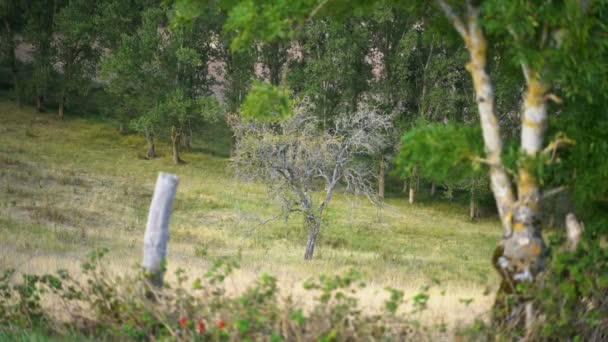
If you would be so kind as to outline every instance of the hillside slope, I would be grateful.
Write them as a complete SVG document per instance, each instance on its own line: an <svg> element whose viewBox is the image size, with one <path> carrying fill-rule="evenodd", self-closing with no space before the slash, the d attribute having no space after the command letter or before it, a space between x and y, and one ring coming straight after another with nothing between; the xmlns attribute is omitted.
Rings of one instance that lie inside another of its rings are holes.
<svg viewBox="0 0 608 342"><path fill-rule="evenodd" d="M306 235L300 217L294 216L288 221L273 218L279 213L277 203L268 198L264 188L257 184L236 182L232 177L227 159L200 152L217 142L201 142L199 152L183 153L188 164L180 166L172 166L168 145L159 143L160 158L148 161L139 157L145 150L144 139L136 135L122 136L109 124L89 119L69 118L61 123L51 114L39 114L28 108L19 109L9 102L0 102L0 264L0 268L14 267L21 271L34 272L51 271L57 268L77 269L82 256L95 247L108 247L110 251L110 269L120 272L134 268L140 260L146 216L156 176L159 170L179 174L180 182L171 224L171 239L169 247L169 268L182 267L193 272L199 272L218 256L241 256L241 270L233 278L233 291L238 292L242 284L263 271L279 276L283 288L297 293L299 282L310 276L322 273L337 273L353 267L361 271L371 284L369 296L365 301L371 306L380 305L373 294L387 286L399 287L411 292L424 285L438 281L447 294L431 303L433 314L457 317L463 306L461 299L475 298L473 312L481 312L489 306L492 298L481 296L485 288L495 286L496 278L488 260L500 232L499 225L494 218L471 224L462 208L453 209L446 205L409 204L402 199L389 199L382 209L377 209L362 199L358 200L338 194L329 210L322 230L315 260L304 263L303 256Z"/></svg>

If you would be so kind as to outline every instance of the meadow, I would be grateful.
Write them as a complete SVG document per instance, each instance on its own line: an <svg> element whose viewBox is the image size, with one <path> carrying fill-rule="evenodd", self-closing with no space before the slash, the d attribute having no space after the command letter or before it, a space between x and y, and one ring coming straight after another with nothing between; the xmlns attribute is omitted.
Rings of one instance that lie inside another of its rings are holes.
<svg viewBox="0 0 608 342"><path fill-rule="evenodd" d="M109 248L106 268L117 273L137 269L141 260L143 236L149 206L157 174L161 171L175 173L180 179L170 230L168 274L180 267L192 274L202 273L214 259L223 256L238 258L241 267L227 280L227 288L236 294L261 273L273 274L278 278L282 293L290 293L304 303L308 300L300 285L305 279L322 274L337 274L353 268L362 273L369 286L360 294L362 306L373 310L381 307L385 287L403 289L407 299L426 286L432 285L429 307L422 315L422 319L457 324L470 322L491 307L498 280L489 260L501 230L496 216L470 222L465 206L443 201L423 201L410 205L404 196L390 196L379 209L365 199L336 194L325 217L314 261L303 261L306 233L301 216L294 215L287 220L279 216L279 206L260 184L240 182L233 178L229 160L229 148L225 140L227 128L220 126L209 127L195 143L193 150L182 155L187 165L172 165L169 143L160 141L157 147L160 157L153 160L145 160L145 140L140 135L121 135L112 123L93 116L67 117L61 122L51 113L37 113L30 107L19 108L12 103L0 101L0 269L14 268L19 272L40 273L62 268L77 272L82 259L91 250L101 247Z"/></svg>

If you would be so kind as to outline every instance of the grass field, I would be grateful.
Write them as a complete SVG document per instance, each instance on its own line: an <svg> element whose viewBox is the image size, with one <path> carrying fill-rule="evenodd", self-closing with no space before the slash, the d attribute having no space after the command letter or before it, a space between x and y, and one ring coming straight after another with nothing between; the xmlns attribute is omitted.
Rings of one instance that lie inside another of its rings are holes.
<svg viewBox="0 0 608 342"><path fill-rule="evenodd" d="M108 269L118 272L133 270L141 258L143 232L156 176L159 171L174 172L181 178L171 223L171 239L169 247L169 270L181 267L194 274L202 272L213 259L220 256L240 256L241 268L227 282L236 293L258 275L265 272L278 276L283 291L299 294L302 280L323 273L335 274L354 267L363 273L369 284L360 301L371 309L382 305L382 290L388 286L404 289L407 296L414 295L421 286L440 281L432 292L427 318L453 323L469 321L489 308L493 299L483 293L493 293L498 281L488 261L500 232L498 220L490 218L473 223L468 220L466 208L441 202L409 205L403 198L389 198L381 210L366 202L338 194L327 212L313 262L305 262L303 258L306 235L301 217L294 216L288 221L277 219L261 224L277 215L279 207L258 184L236 182L231 175L226 145L211 128L194 151L183 155L187 165L172 166L168 144L159 142L160 158L151 161L141 158L145 151L145 141L138 135L120 135L112 124L92 118L67 118L62 123L51 113L37 114L30 108L20 109L6 101L0 103L0 268L10 267L25 272L50 272L58 268L77 270L84 255L96 247L109 247Z"/></svg>

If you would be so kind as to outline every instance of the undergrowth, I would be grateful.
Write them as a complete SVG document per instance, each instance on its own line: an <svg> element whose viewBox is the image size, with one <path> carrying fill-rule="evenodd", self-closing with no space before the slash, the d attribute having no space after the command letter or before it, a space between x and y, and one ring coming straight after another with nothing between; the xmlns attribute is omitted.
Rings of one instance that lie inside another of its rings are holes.
<svg viewBox="0 0 608 342"><path fill-rule="evenodd" d="M405 313L400 309L407 300L401 290L386 288L390 295L384 303L384 311L377 313L368 313L360 307L355 294L366 286L359 272L352 270L340 275L330 276L324 275L307 280L303 286L305 290L314 292L316 298L310 307L298 306L290 296L281 299L276 277L264 274L247 287L243 294L236 296L227 295L224 282L231 272L239 266L239 258L220 257L199 277L192 278L182 269L175 270L175 282L165 282L161 288L152 286L142 271L137 270L126 276L113 277L103 268L103 259L108 249L100 249L91 253L82 264L80 277L63 270L43 275L21 274L19 280L14 270L4 270L0 277L0 329L6 337L18 338L28 331L35 335L92 338L106 340L177 340L200 341L258 340L285 341L426 340L430 339L431 331L421 325L412 317L425 308L428 295L426 287L410 299L414 309Z"/></svg>
<svg viewBox="0 0 608 342"><path fill-rule="evenodd" d="M480 319L449 332L443 324L422 324L417 320L418 314L426 310L430 286L425 286L409 298L400 289L386 288L387 294L382 310L370 313L360 304L357 296L367 285L359 272L353 269L339 275L323 275L304 281L303 290L312 292L314 299L309 305L302 305L289 295L281 297L276 277L263 273L239 295L229 295L226 290L226 280L232 272L240 267L240 257L220 257L198 276L192 277L182 269L175 270L175 280L158 287L153 286L144 272L136 269L124 276L112 276L103 266L107 249L94 250L81 265L81 274L71 274L64 270L42 275L18 274L12 268L0 272L0 340L28 341L35 340L106 340L231 341L430 341L451 339L473 341L506 341L515 340L544 341L562 340L577 341L603 341L608 335L607 275L608 251L603 241L584 241L576 251L556 250L548 270L534 287L519 288L517 296L530 298L537 314L532 326L497 326Z"/></svg>

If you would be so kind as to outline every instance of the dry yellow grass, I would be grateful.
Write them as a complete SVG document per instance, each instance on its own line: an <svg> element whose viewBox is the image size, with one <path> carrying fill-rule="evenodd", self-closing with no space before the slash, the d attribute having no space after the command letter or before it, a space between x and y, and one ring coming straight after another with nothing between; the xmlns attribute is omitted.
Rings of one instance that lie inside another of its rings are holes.
<svg viewBox="0 0 608 342"><path fill-rule="evenodd" d="M38 114L27 108L20 109L6 102L0 102L0 268L15 268L23 272L51 272L60 267L77 272L85 253L97 247L109 247L108 268L115 272L133 271L140 259L146 215L156 176L160 170L179 174L180 183L171 224L171 240L169 248L169 273L179 267L188 270L192 275L201 274L215 257L241 255L241 268L228 281L228 288L238 294L260 273L271 273L279 278L283 295L290 293L303 302L308 300L300 285L306 278L323 274L335 274L354 267L362 272L369 286L360 293L361 304L368 310L378 310L383 304L385 287L401 288L410 298L423 286L440 281L432 290L428 310L419 318L431 322L445 322L450 325L471 321L490 307L492 298L483 292L493 293L497 281L488 260L500 230L498 222L491 218L474 224L467 219L465 209L438 204L408 204L401 198L388 199L384 207L380 210L365 202L338 194L333 201L323 226L314 261L303 261L305 237L301 218L294 216L287 222L279 219L259 225L278 213L278 207L259 184L237 183L230 174L227 159L199 152L185 153L183 157L189 163L179 167L171 164L168 146L160 144L161 159L141 160L145 144L140 136L121 136L111 125L91 119L69 119L60 123L50 114ZM222 144L207 140L200 148L209 151Z"/></svg>

